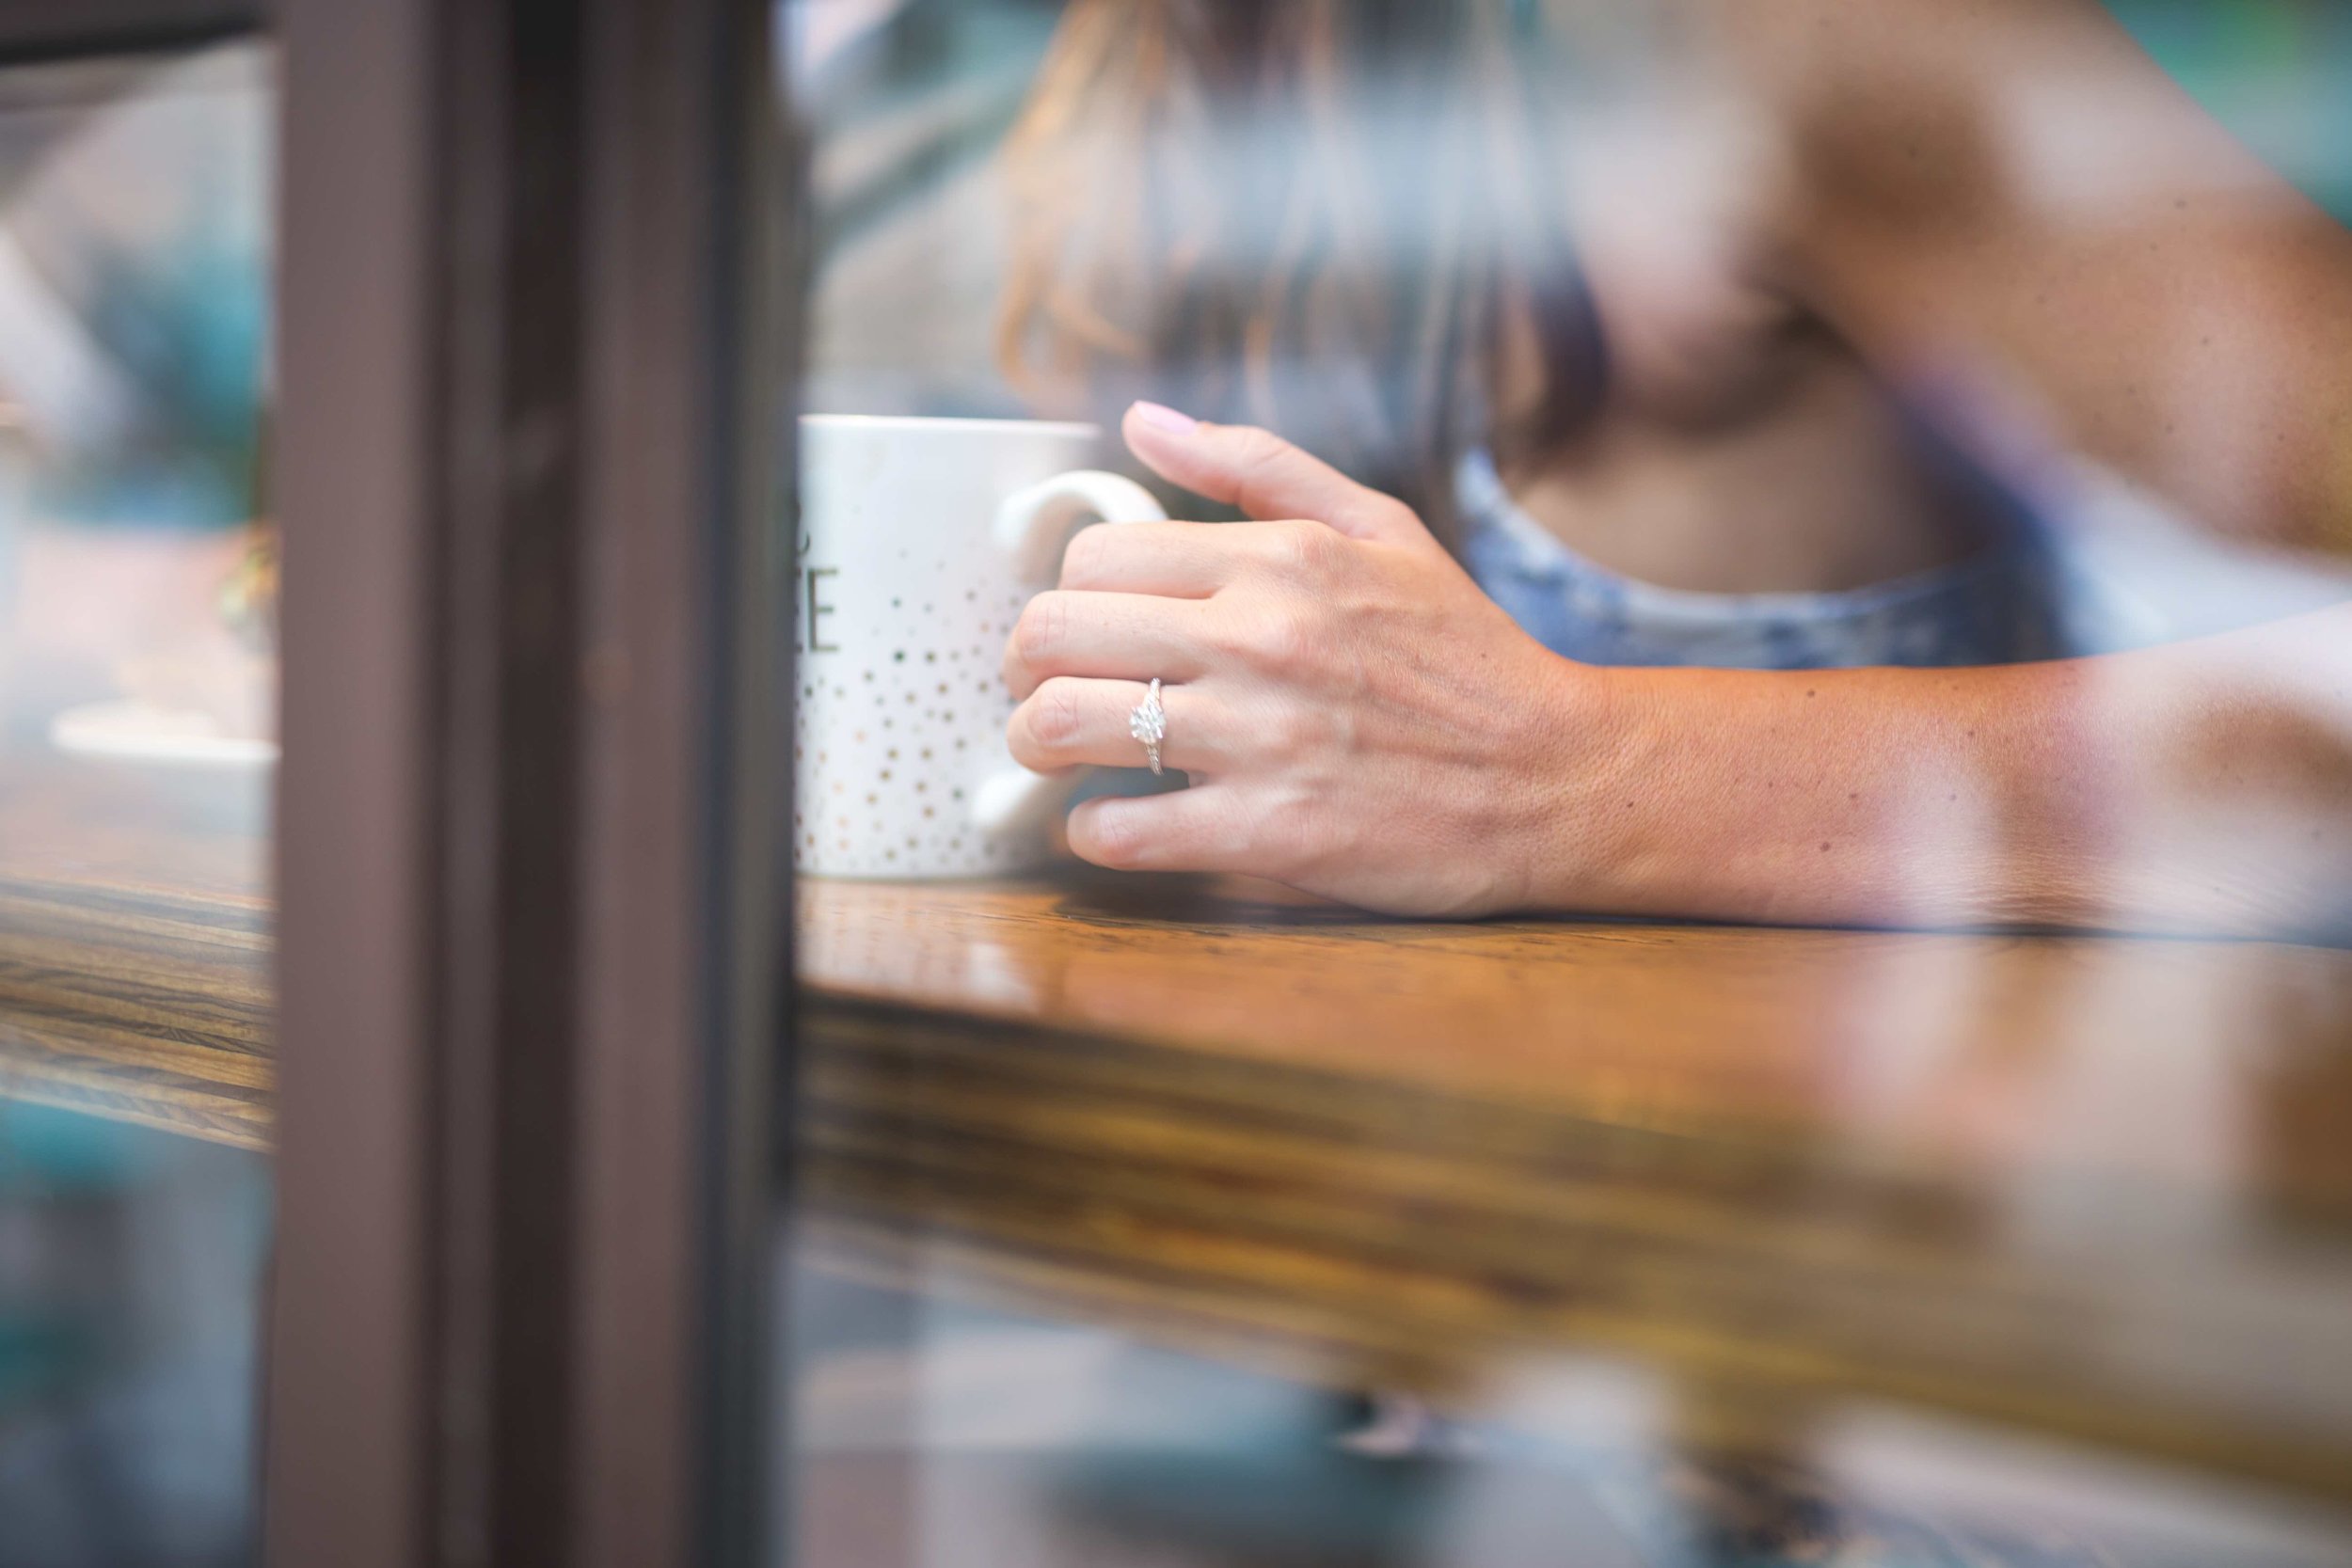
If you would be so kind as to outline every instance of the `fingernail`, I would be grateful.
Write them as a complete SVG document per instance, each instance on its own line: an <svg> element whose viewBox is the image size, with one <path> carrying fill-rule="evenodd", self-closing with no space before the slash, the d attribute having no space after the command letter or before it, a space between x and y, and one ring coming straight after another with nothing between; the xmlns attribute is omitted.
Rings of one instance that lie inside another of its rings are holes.
<svg viewBox="0 0 2352 1568"><path fill-rule="evenodd" d="M1171 434L1182 435L1189 434L1197 428L1199 420L1175 409L1150 401L1138 401L1133 405L1134 411L1144 422L1155 428Z"/></svg>

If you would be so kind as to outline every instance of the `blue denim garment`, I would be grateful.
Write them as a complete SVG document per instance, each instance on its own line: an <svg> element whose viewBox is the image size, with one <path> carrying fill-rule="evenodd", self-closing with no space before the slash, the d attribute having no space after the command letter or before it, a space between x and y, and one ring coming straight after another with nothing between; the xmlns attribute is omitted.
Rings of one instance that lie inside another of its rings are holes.
<svg viewBox="0 0 2352 1568"><path fill-rule="evenodd" d="M2023 662L2069 653L2060 617L2062 575L2034 530L2021 523L1965 562L1857 589L1832 593L1712 594L1663 588L1619 576L1580 557L1526 515L1510 497L1486 454L1473 452L1461 461L1456 477L1466 564L1479 584L1534 638L1563 656L1589 664L1800 670L1882 665L1944 667Z"/></svg>

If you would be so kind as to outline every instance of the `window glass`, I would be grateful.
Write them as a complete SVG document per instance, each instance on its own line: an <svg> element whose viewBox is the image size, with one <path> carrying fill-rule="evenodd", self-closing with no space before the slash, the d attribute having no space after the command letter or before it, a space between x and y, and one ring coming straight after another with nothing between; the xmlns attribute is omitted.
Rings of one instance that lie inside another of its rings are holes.
<svg viewBox="0 0 2352 1568"><path fill-rule="evenodd" d="M0 1559L12 1565L222 1564L253 1560L260 1290L269 1240L269 800L275 748L277 549L263 476L270 308L273 62L266 46L244 41L165 54L0 65Z"/></svg>
<svg viewBox="0 0 2352 1568"><path fill-rule="evenodd" d="M2328 1563L2352 1554L2352 11L2319 2L1807 0L782 0L777 84L804 165L791 599L798 1010L787 1544L803 1565Z"/></svg>

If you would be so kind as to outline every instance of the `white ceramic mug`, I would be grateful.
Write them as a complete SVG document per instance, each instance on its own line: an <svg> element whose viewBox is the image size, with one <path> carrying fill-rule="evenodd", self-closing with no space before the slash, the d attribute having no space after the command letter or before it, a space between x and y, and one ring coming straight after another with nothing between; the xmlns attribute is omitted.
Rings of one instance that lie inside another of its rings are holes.
<svg viewBox="0 0 2352 1568"><path fill-rule="evenodd" d="M797 791L792 830L797 868L805 874L882 879L949 878L1014 872L1045 857L1054 809L1066 798L1073 780L1032 774L1009 758L1004 730L1015 705L999 675L1005 641L1029 597L1055 582L1068 537L1086 523L1163 519L1166 515L1147 490L1125 478L1082 467L1101 449L1102 431L1084 424L822 415L801 420L801 526L795 579Z"/></svg>

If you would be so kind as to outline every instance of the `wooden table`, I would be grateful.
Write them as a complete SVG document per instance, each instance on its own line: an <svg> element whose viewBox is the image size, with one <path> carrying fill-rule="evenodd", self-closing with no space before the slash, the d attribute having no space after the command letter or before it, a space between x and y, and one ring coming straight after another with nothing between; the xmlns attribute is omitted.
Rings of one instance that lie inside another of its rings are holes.
<svg viewBox="0 0 2352 1568"><path fill-rule="evenodd" d="M267 840L268 774L255 770L172 772L53 759L24 742L0 749L0 1094L183 1132L249 1148L268 1148L274 1077L269 1049L272 1002Z"/></svg>
<svg viewBox="0 0 2352 1568"><path fill-rule="evenodd" d="M800 891L803 1211L814 1240L840 1266L1135 1329L1291 1373L1461 1394L1543 1355L1601 1356L1671 1376L1700 1435L1769 1435L1838 1402L1889 1400L2352 1500L2352 953L2295 945L2010 935L1931 935L1581 922L1418 925L1377 920L1244 886L1071 873L1016 885L805 884ZM253 846L193 807L138 844L65 854L63 826L30 848L24 825L105 806L47 774L0 778L0 1088L255 1147L268 1138L267 918Z"/></svg>

